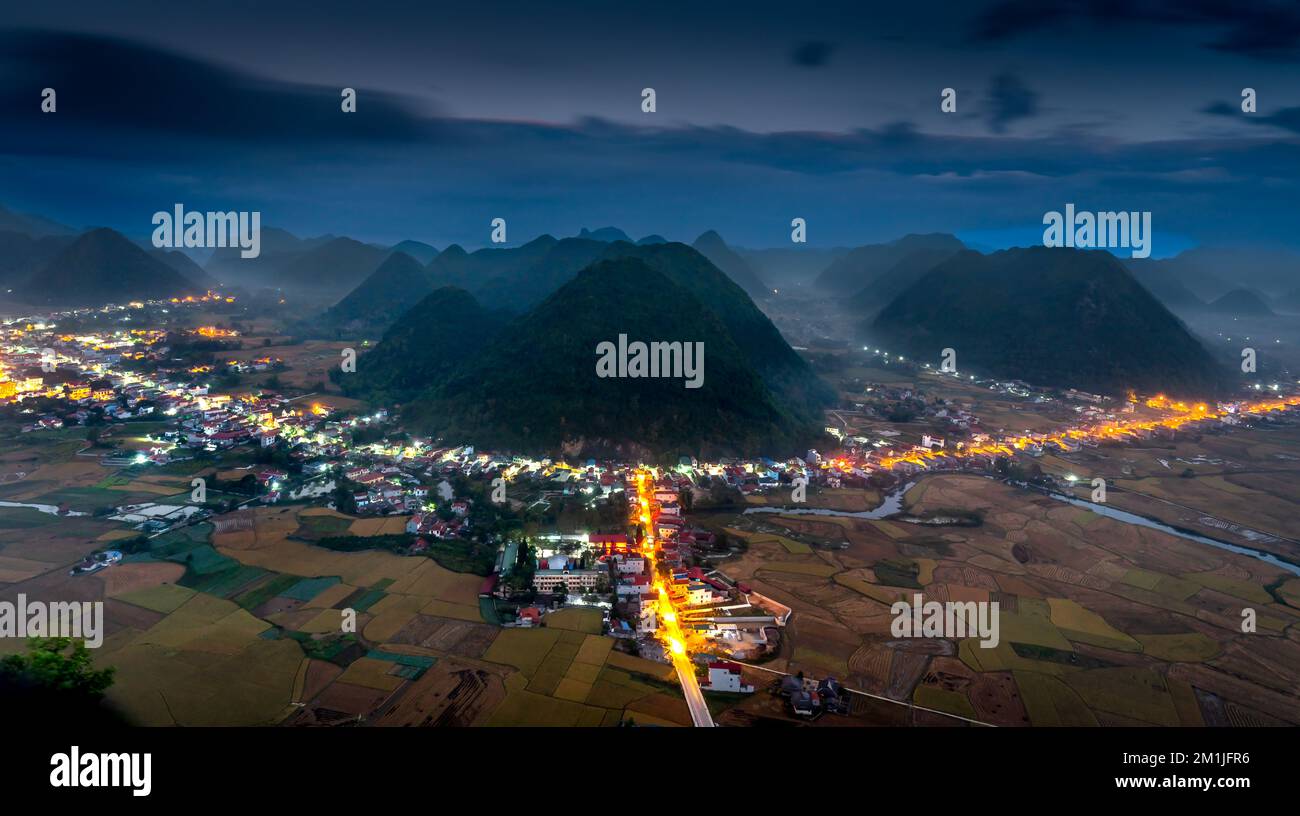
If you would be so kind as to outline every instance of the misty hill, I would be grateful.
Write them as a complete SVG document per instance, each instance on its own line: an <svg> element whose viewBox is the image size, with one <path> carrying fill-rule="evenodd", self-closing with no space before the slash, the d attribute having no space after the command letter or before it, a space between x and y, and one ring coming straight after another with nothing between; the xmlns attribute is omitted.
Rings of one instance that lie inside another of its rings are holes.
<svg viewBox="0 0 1300 816"><path fill-rule="evenodd" d="M624 231L615 227L610 227L606 226L595 230L581 229L578 238L606 242L624 241L631 242L632 240Z"/></svg>
<svg viewBox="0 0 1300 816"><path fill-rule="evenodd" d="M87 231L61 249L14 291L16 296L29 303L58 306L96 306L108 303L125 303L132 300L159 299L202 292L202 287L197 286L166 263L151 255L114 230L101 228Z"/></svg>
<svg viewBox="0 0 1300 816"><path fill-rule="evenodd" d="M1228 292L1208 305L1207 310L1237 316L1273 316L1273 312L1259 293L1245 288L1239 288Z"/></svg>
<svg viewBox="0 0 1300 816"><path fill-rule="evenodd" d="M75 229L41 216L17 212L0 206L0 232L16 232L34 238L40 238L54 236L65 236L69 237L75 234Z"/></svg>
<svg viewBox="0 0 1300 816"><path fill-rule="evenodd" d="M1224 258L1219 251L1196 249L1187 250L1172 258L1156 259L1143 259L1125 258L1120 261L1145 285L1168 305L1191 307L1211 301L1233 288L1228 280L1238 280L1239 267L1223 267ZM1179 289L1189 291L1196 302L1189 302ZM1172 296L1168 301L1164 295Z"/></svg>
<svg viewBox="0 0 1300 816"><path fill-rule="evenodd" d="M1300 253L1290 248L1252 247L1198 247L1184 252L1175 258L1195 271L1210 277L1222 287L1218 292L1208 292L1203 299L1211 300L1233 288L1240 286L1261 290L1271 295L1289 291L1300 277ZM1189 288L1197 288L1189 281Z"/></svg>
<svg viewBox="0 0 1300 816"><path fill-rule="evenodd" d="M463 287L485 302L489 302L478 293L490 281L501 279L496 285L499 290L507 291L516 283L529 287L528 272L546 256L560 241L549 235L543 235L525 244L515 247L491 247L468 253L458 245L453 244L437 256L428 266L429 278L438 286L447 285ZM530 294L508 294L510 303L493 305L520 311L529 305ZM565 239L565 241L581 241L589 244L585 239Z"/></svg>
<svg viewBox="0 0 1300 816"><path fill-rule="evenodd" d="M1193 310L1205 308L1205 302L1190 289L1179 275L1180 270L1177 265L1168 263L1169 259L1150 262L1146 259L1122 259L1121 263L1126 266L1136 279L1166 306L1173 310Z"/></svg>
<svg viewBox="0 0 1300 816"><path fill-rule="evenodd" d="M1048 386L1073 387L1110 394L1122 394L1128 389L1204 398L1222 391L1224 373L1190 332L1108 252L1036 247L983 255L966 251L939 265L892 301L865 330L885 346L920 359L938 361L943 348L955 349L959 367Z"/></svg>
<svg viewBox="0 0 1300 816"><path fill-rule="evenodd" d="M301 239L285 230L273 227L263 226L261 230L260 253L257 258L242 258L239 247L216 247L204 265L204 270L222 283L241 284L257 287L280 287L279 271L287 264L301 255L320 245L328 242L332 238Z"/></svg>
<svg viewBox="0 0 1300 816"><path fill-rule="evenodd" d="M0 285L7 287L22 283L56 254L74 240L71 236L47 236L36 238L26 233L9 230L0 230Z"/></svg>
<svg viewBox="0 0 1300 816"><path fill-rule="evenodd" d="M471 277L469 255L459 244L451 244L426 264L426 272L431 280L440 286L444 285L466 287Z"/></svg>
<svg viewBox="0 0 1300 816"><path fill-rule="evenodd" d="M206 291L220 289L220 283L182 251L159 248L147 247L147 252L173 269L201 290Z"/></svg>
<svg viewBox="0 0 1300 816"><path fill-rule="evenodd" d="M366 277L326 315L335 324L353 321L383 328L416 301L436 288L450 286L465 289L481 302L491 304L493 308L520 313L535 305L596 258L607 244L586 239L570 238L558 240L548 234L520 246L482 249L470 254L454 243L431 259L419 275L405 262Z"/></svg>
<svg viewBox="0 0 1300 816"><path fill-rule="evenodd" d="M918 248L902 256L898 261L878 275L848 300L849 308L865 314L881 309L940 264L957 254L957 250L950 248Z"/></svg>
<svg viewBox="0 0 1300 816"><path fill-rule="evenodd" d="M667 239L660 235L656 234L652 234L644 237L635 242L639 245L644 245L668 243Z"/></svg>
<svg viewBox="0 0 1300 816"><path fill-rule="evenodd" d="M452 377L404 407L403 418L415 428L479 445L537 453L657 452L666 455L798 451L819 433L819 423L802 421L764 384L719 316L688 290L639 259L626 257L592 264L524 316L511 323ZM684 378L597 377L598 344L617 341L621 333L630 341L703 342L704 348L702 387L686 389Z"/></svg>
<svg viewBox="0 0 1300 816"><path fill-rule="evenodd" d="M851 250L844 248L818 248L805 245L795 245L788 247L738 250L764 282L775 288L812 280L832 263Z"/></svg>
<svg viewBox="0 0 1300 816"><path fill-rule="evenodd" d="M280 269L275 279L280 287L314 289L322 292L346 292L355 287L378 267L389 253L384 249L343 237L331 239L300 254L286 262Z"/></svg>
<svg viewBox="0 0 1300 816"><path fill-rule="evenodd" d="M453 287L442 287L431 292L403 314L385 333L375 348L359 358L356 373L338 375L336 379L348 394L363 396L375 402L402 402L431 387L436 387L452 372L485 346L507 320L503 313L485 310L466 290Z"/></svg>
<svg viewBox="0 0 1300 816"><path fill-rule="evenodd" d="M324 322L340 326L352 326L365 330L388 326L398 317L435 288L425 268L410 256L400 252L393 252L354 289L325 313Z"/></svg>
<svg viewBox="0 0 1300 816"><path fill-rule="evenodd" d="M1300 314L1300 287L1291 291L1279 298L1274 303L1274 307L1276 311L1289 314Z"/></svg>
<svg viewBox="0 0 1300 816"><path fill-rule="evenodd" d="M390 252L402 252L410 256L422 264L428 265L438 254L438 250L433 246L426 243L414 240L405 240L390 248Z"/></svg>
<svg viewBox="0 0 1300 816"><path fill-rule="evenodd" d="M855 295L878 280L908 255L919 251L956 253L965 249L964 245L952 235L940 233L927 234L910 234L889 243L866 245L851 250L832 262L815 280L815 287L841 295Z"/></svg>
<svg viewBox="0 0 1300 816"><path fill-rule="evenodd" d="M769 287L761 280L749 262L729 247L716 231L709 230L699 236L692 246L734 281L752 297L767 295L770 291Z"/></svg>
<svg viewBox="0 0 1300 816"><path fill-rule="evenodd" d="M600 257L610 244L583 238L568 238L557 241L545 235L547 242L539 244L542 238L517 250L482 250L471 255L465 266L471 279L464 283L481 302L518 313L533 307L575 276L578 272Z"/></svg>

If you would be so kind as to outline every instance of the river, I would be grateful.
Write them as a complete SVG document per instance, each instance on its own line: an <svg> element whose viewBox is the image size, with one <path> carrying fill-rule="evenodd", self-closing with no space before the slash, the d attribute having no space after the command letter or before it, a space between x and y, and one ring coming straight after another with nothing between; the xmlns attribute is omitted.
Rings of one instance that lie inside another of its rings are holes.
<svg viewBox="0 0 1300 816"><path fill-rule="evenodd" d="M1238 554L1253 557L1294 574L1300 575L1300 565L1287 561L1267 552L1222 541L1182 530L1142 516L1106 505L1093 503L1076 498L1055 493L1045 492L1051 498L1083 508L1118 521L1158 530L1168 534Z"/></svg>
<svg viewBox="0 0 1300 816"><path fill-rule="evenodd" d="M37 510L40 512L62 517L83 516L90 515L85 512L69 511L64 513L60 513L58 507L54 505L0 501L0 507L28 508Z"/></svg>
<svg viewBox="0 0 1300 816"><path fill-rule="evenodd" d="M1293 574L1300 575L1300 564L1293 563L1265 551L1226 542L1182 530L1142 516L1102 504L1096 504L1068 496L1042 491L1046 495L1056 500L1078 506L1120 522L1146 527L1188 540L1238 554L1256 558ZM745 509L744 514L767 513L778 513L790 515L810 515L839 516L866 519L881 519L901 512L904 494L914 486L915 482L909 482L901 488L886 495L880 506L871 511L851 512L809 508L792 509L768 506Z"/></svg>
<svg viewBox="0 0 1300 816"><path fill-rule="evenodd" d="M777 513L791 515L811 515L838 516L865 519L881 519L901 512L903 497L916 483L911 481L902 487L886 495L880 506L872 510L855 512L813 508L790 509L782 507L766 506L750 508L743 511L744 515L760 513Z"/></svg>

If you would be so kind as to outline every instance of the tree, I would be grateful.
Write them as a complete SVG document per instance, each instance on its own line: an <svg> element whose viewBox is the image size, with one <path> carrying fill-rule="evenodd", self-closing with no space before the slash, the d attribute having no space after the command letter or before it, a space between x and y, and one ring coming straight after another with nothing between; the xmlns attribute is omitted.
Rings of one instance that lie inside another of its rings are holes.
<svg viewBox="0 0 1300 816"><path fill-rule="evenodd" d="M355 515L357 511L356 501L352 490L344 480L340 479L335 487L333 498L337 511L346 514Z"/></svg>
<svg viewBox="0 0 1300 816"><path fill-rule="evenodd" d="M114 668L98 670L92 668L90 654L83 640L57 638L29 638L27 654L10 655L0 660L0 687L62 693L83 700L98 701L113 682Z"/></svg>

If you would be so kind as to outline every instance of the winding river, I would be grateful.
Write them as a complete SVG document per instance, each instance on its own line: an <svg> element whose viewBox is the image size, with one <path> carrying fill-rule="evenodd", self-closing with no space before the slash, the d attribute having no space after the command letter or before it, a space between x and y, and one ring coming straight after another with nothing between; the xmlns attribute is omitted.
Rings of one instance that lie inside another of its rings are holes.
<svg viewBox="0 0 1300 816"><path fill-rule="evenodd" d="M89 515L87 512L69 511L60 514L58 506L45 504L25 503L0 501L0 507L6 507L34 509L40 512L62 517L83 516Z"/></svg>
<svg viewBox="0 0 1300 816"><path fill-rule="evenodd" d="M1046 491L1040 491L1045 495L1059 501L1080 507L1121 522L1150 528L1178 537L1238 554L1256 558L1300 577L1300 565L1261 550L1234 544L1185 531L1139 515L1102 504L1096 504L1076 498ZM909 482L901 488L886 495L880 506L870 511L853 512L808 508L793 509L769 506L744 509L744 514L775 513L790 515L812 515L837 516L867 519L881 519L901 512L904 495L917 483Z"/></svg>

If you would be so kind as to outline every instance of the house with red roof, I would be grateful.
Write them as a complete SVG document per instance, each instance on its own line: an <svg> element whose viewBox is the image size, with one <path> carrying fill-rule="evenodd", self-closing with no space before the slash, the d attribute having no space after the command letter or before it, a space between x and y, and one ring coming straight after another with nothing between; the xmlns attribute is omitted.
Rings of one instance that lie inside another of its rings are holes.
<svg viewBox="0 0 1300 816"><path fill-rule="evenodd" d="M731 661L715 661L708 664L708 678L700 683L701 688L707 691L734 693L752 693L755 688L751 685L744 684L741 665Z"/></svg>

